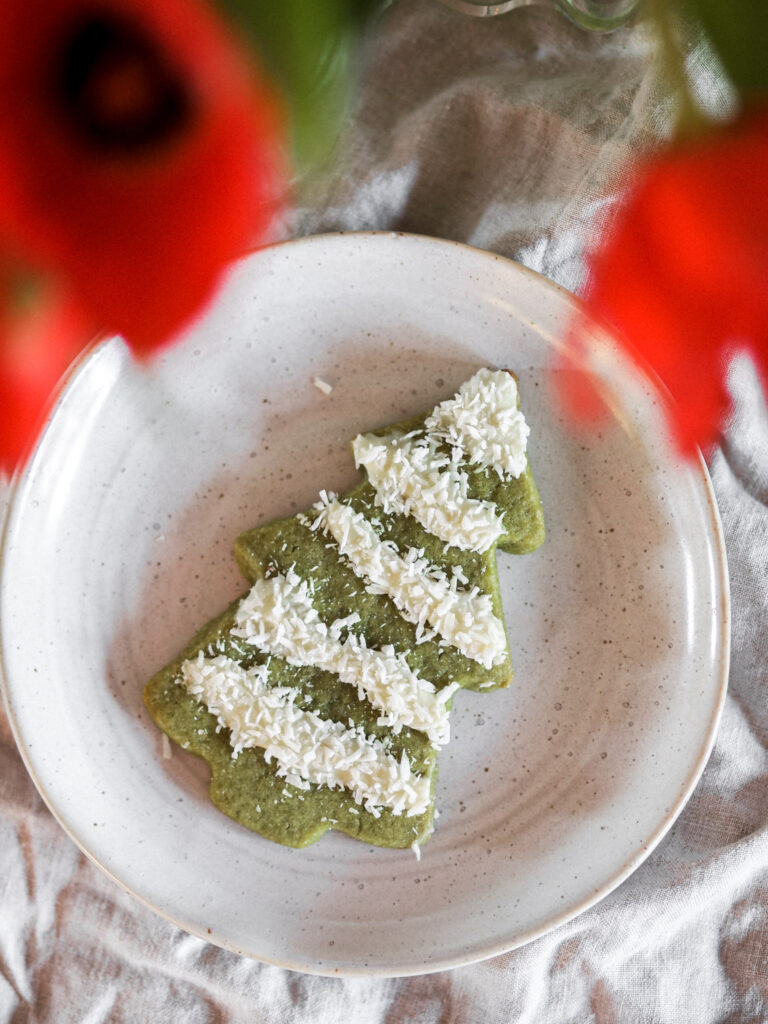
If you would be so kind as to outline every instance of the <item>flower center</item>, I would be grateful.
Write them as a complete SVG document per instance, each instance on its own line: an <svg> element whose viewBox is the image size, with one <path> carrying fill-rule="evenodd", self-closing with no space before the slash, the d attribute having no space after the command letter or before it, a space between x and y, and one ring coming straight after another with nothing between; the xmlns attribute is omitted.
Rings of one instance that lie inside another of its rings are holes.
<svg viewBox="0 0 768 1024"><path fill-rule="evenodd" d="M191 99L187 84L160 45L143 27L111 12L94 12L79 18L65 36L55 64L54 87L58 105L78 134L91 146L114 155L140 154L171 142L189 123L191 112Z"/></svg>

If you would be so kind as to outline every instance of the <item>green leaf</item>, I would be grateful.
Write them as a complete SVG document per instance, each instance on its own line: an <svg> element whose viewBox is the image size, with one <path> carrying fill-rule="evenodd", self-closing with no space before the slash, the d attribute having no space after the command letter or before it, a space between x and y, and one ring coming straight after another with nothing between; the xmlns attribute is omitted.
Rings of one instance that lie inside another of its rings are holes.
<svg viewBox="0 0 768 1024"><path fill-rule="evenodd" d="M734 86L744 97L753 97L768 92L768 2L764 0L680 0L683 10L689 11L705 31Z"/></svg>
<svg viewBox="0 0 768 1024"><path fill-rule="evenodd" d="M245 35L259 56L261 65L281 89L288 106L293 156L299 174L323 164L331 150L351 95L355 52L359 28L366 15L382 5L372 0L217 0L219 6Z"/></svg>

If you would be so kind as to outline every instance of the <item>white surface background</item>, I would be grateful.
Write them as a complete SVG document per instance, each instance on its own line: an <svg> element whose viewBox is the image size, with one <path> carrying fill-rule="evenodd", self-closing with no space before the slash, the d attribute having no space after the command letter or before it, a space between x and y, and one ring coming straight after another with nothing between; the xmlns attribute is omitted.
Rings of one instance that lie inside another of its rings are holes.
<svg viewBox="0 0 768 1024"><path fill-rule="evenodd" d="M5 719L0 717L0 1020L17 1022L188 1021L333 1022L446 1024L456 1022L757 1022L768 1017L768 831L768 717L764 695L768 601L768 423L748 368L740 364L733 377L739 403L725 442L710 462L729 555L733 606L733 649L730 692L713 757L690 803L666 839L637 873L597 907L529 946L482 964L423 978L397 980L313 978L254 963L184 934L135 903L86 860L49 815L22 766ZM370 53L363 94L337 168L285 226L290 235L336 229L395 228L462 240L508 255L575 290L582 281L582 256L591 232L610 207L634 148L666 130L669 114L655 87L642 26L601 38L580 32L547 8L526 8L482 24L426 3L402 4L382 26L382 37ZM718 92L694 53L692 62L704 95L717 104Z"/></svg>

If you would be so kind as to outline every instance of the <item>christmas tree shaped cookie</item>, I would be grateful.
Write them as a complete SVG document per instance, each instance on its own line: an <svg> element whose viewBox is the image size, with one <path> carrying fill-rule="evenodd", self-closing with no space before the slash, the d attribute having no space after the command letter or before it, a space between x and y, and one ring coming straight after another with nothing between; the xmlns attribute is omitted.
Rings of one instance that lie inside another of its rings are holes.
<svg viewBox="0 0 768 1024"><path fill-rule="evenodd" d="M351 445L356 463L364 472L364 482L341 498L324 492L310 511L245 532L235 543L235 557L252 590L199 633L177 659L146 684L144 700L155 722L177 743L210 763L212 801L237 821L271 839L294 847L309 845L331 827L376 845L405 847L422 842L432 832L438 750L449 740L449 710L454 693L461 688L488 690L509 685L512 672L497 581L496 549L519 554L534 550L545 538L541 506L526 454L528 427L520 411L516 379L506 371L481 370L453 396L425 416L356 437Z"/></svg>

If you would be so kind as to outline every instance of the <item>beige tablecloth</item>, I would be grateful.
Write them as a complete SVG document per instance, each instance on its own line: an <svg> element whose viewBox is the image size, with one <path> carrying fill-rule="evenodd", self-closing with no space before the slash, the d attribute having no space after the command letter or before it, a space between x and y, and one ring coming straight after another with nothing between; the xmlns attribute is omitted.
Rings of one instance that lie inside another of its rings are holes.
<svg viewBox="0 0 768 1024"><path fill-rule="evenodd" d="M652 1024L749 1024L768 1020L768 538L768 418L750 367L741 363L732 377L739 404L726 441L710 462L730 560L733 607L733 650L730 691L714 753L694 796L667 838L631 878L595 908L529 946L479 965L421 978L336 980L305 976L240 958L181 932L121 892L65 836L43 804L23 767L4 716L0 715L0 1021L18 1024L99 1024L103 1022L262 1022L266 1024L405 1024L523 1024ZM285 224L286 235L341 229L394 228L460 240L510 256L576 291L584 281L584 248L614 207L632 154L669 131L671 113L651 66L648 32L641 24L607 36L585 34L548 7L527 7L481 23L431 3L403 0L384 19L366 54L359 103L330 169ZM693 48L689 66L702 102L716 108L727 100L702 51Z"/></svg>

